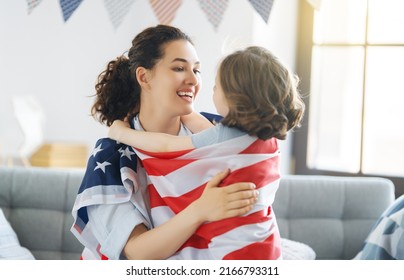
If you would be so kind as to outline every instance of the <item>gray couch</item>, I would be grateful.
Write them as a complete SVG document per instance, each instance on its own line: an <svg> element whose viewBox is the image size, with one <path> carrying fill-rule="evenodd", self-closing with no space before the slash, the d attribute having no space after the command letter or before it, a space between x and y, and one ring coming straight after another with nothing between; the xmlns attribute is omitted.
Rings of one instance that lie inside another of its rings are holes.
<svg viewBox="0 0 404 280"><path fill-rule="evenodd" d="M380 215L394 200L394 187L391 181L382 178L307 176L290 175L283 177L275 200L274 207L282 237L309 245L315 252L318 259L351 259L358 253L372 226ZM0 206L11 225L15 231L22 246L30 250L36 259L78 259L83 248L69 231L73 221L71 211L75 196L83 175L84 170L71 170L36 168L14 168L0 167Z"/></svg>

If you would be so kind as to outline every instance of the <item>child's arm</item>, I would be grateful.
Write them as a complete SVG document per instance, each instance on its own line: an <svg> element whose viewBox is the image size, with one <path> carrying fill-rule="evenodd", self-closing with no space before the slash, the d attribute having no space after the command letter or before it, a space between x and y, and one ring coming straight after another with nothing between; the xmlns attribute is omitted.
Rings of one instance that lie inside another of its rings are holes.
<svg viewBox="0 0 404 280"><path fill-rule="evenodd" d="M120 120L115 120L109 129L108 136L110 138L120 142L134 147L140 149L151 152L165 152L183 150L195 148L194 147L190 136L176 136L163 133L151 132L147 132L134 130L128 127L127 123Z"/></svg>
<svg viewBox="0 0 404 280"><path fill-rule="evenodd" d="M192 112L192 113L187 115L181 116L181 120L184 125L190 130L194 133L197 133L202 131L213 126L213 124L207 119L202 115L196 112Z"/></svg>

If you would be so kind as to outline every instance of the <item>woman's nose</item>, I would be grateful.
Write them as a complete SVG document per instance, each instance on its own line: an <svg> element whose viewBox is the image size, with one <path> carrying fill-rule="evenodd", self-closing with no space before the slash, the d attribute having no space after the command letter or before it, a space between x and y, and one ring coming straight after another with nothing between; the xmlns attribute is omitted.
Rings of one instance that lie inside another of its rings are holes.
<svg viewBox="0 0 404 280"><path fill-rule="evenodd" d="M198 85L200 81L199 81L200 79L199 74L194 72L195 71L190 71L188 76L187 77L187 84L194 85L194 86Z"/></svg>

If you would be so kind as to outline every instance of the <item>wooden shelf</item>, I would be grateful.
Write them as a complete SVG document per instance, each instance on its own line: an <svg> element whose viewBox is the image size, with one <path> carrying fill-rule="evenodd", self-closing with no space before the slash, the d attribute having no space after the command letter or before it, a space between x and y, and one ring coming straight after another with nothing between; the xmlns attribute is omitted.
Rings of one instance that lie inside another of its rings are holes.
<svg viewBox="0 0 404 280"><path fill-rule="evenodd" d="M49 167L85 167L87 163L88 157L88 147L82 144L60 143L46 143L41 146L37 151L33 153L29 160L32 166Z"/></svg>

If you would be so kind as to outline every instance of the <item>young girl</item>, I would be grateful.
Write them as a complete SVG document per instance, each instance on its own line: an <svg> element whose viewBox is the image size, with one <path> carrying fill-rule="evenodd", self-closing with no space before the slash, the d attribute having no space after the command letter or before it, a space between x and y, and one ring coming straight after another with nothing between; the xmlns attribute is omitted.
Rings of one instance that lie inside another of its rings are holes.
<svg viewBox="0 0 404 280"><path fill-rule="evenodd" d="M242 217L205 224L199 228L194 236L171 258L224 259L281 259L279 230L271 207L279 182L279 151L277 139L285 139L288 131L299 125L304 111L304 105L297 89L297 78L290 73L271 52L261 47L254 46L234 53L224 58L219 67L214 88L213 99L218 113L224 117L217 125L191 136L174 136L161 133L146 132L129 129L127 123L115 120L109 131L109 137L118 141L134 147L149 176L149 191L160 199L151 201L152 216L157 225L160 217L178 213L199 196L210 177L216 171L228 167L233 171L226 181L253 181L259 191L258 201L252 210ZM186 180L182 186L175 172L178 168L183 173L192 174L193 181ZM189 98L185 91L182 98ZM160 153L178 151L174 153Z"/></svg>

